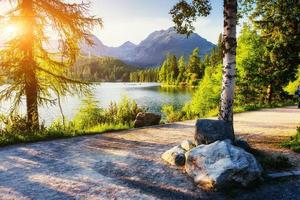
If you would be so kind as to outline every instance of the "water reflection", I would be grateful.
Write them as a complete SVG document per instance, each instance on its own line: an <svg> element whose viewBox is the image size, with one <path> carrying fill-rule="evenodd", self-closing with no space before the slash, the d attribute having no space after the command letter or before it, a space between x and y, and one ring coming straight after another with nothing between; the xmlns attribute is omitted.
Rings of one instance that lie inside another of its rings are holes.
<svg viewBox="0 0 300 200"><path fill-rule="evenodd" d="M145 107L151 112L160 113L161 109L164 104L172 104L176 107L181 107L185 103L190 100L193 89L177 88L162 88L159 84L155 83L100 83L102 84L95 83L93 87L93 93L95 98L99 100L101 107L107 107L111 101L118 101L125 95L135 100L139 106ZM81 101L84 97L67 96L62 98L62 104L65 116L70 119L71 119L78 110ZM48 106L40 107L40 115L41 119L45 121L46 124L50 124L53 120L60 116L59 109L57 105L52 105Z"/></svg>

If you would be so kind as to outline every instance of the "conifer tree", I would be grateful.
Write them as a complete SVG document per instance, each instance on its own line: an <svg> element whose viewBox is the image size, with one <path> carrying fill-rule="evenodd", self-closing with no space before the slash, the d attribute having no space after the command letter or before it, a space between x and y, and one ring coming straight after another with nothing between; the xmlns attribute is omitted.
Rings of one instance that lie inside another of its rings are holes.
<svg viewBox="0 0 300 200"><path fill-rule="evenodd" d="M269 87L267 102L272 103L274 96L279 93L279 96L283 89L281 89L291 81L296 79L297 70L300 63L300 25L300 0L279 0L275 1L255 0L246 0L247 3L251 5L255 5L254 8L250 14L250 17L257 31L259 31L265 45L264 64L267 75L265 78L268 82L268 89Z"/></svg>
<svg viewBox="0 0 300 200"><path fill-rule="evenodd" d="M38 105L45 103L53 103L52 94L64 95L68 92L72 94L79 92L87 91L86 83L67 77L68 68L74 63L80 51L78 43L83 41L90 45L92 44L92 40L90 36L90 31L94 25L102 25L102 20L88 14L90 4L82 2L78 4L74 3L67 3L62 0L6 0L11 3L11 8L1 20L2 26L9 26L12 24L19 27L19 32L5 43L5 48L0 50L0 66L2 74L8 78L9 84L5 89L1 91L0 100L11 98L11 94L14 94L14 99L12 107L12 112L19 105L23 96L26 96L27 118L28 128L39 129L39 120ZM58 49L55 53L51 52L47 46L49 41L49 35L54 35L56 39L60 43Z"/></svg>
<svg viewBox="0 0 300 200"><path fill-rule="evenodd" d="M186 67L185 60L183 56L181 56L178 61L178 71L179 71L177 79L177 84L181 83L181 82L185 81L186 77Z"/></svg>

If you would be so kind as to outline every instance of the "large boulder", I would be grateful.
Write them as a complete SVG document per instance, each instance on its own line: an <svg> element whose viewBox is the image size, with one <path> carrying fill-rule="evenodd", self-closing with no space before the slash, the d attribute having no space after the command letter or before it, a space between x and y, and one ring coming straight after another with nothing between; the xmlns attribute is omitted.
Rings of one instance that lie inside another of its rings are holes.
<svg viewBox="0 0 300 200"><path fill-rule="evenodd" d="M261 180L262 168L253 155L240 148L233 145L230 140L226 140L222 141L217 141L211 144L207 145L200 145L194 148L190 151L186 153L186 161L185 168L187 172L194 180L200 186L205 189L219 189L230 186L235 185L247 186L251 183L257 180Z"/></svg>
<svg viewBox="0 0 300 200"><path fill-rule="evenodd" d="M201 119L196 121L196 128L194 137L196 146L197 145L204 144L209 144L219 140L224 140L229 139L234 142L234 133L232 123L226 122L222 120Z"/></svg>
<svg viewBox="0 0 300 200"><path fill-rule="evenodd" d="M160 123L161 117L162 116L152 113L147 113L142 112L138 113L134 122L134 127L137 128L147 126L158 125Z"/></svg>
<svg viewBox="0 0 300 200"><path fill-rule="evenodd" d="M185 163L186 159L185 155L186 151L183 149L182 149L180 145L178 145L168 150L161 155L162 159L169 163L169 164L179 166L183 166Z"/></svg>

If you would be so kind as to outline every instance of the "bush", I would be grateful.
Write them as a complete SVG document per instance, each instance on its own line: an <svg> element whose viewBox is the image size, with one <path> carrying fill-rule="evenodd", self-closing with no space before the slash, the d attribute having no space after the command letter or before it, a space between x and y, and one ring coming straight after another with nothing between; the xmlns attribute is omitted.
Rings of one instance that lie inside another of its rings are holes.
<svg viewBox="0 0 300 200"><path fill-rule="evenodd" d="M60 138L65 138L90 134L100 133L110 131L122 130L131 128L137 114L145 110L138 107L135 101L124 96L118 103L111 102L110 106L106 109L99 107L99 102L92 97L88 97L87 99L83 100L78 112L71 121L65 121L64 125L61 119L57 119L47 128L41 126L39 130L28 130L26 120L26 118L18 115L8 118L4 116L0 116L0 124L3 126L0 130L0 146L1 146L19 143L23 143Z"/></svg>
<svg viewBox="0 0 300 200"><path fill-rule="evenodd" d="M105 118L105 113L103 109L99 107L99 101L91 97L87 97L89 98L83 100L78 112L77 113L73 119L72 122L75 126L75 128L80 130L89 128L98 125L96 124L100 124L105 123L106 119Z"/></svg>
<svg viewBox="0 0 300 200"><path fill-rule="evenodd" d="M204 76L200 83L200 84L193 96L191 102L184 106L183 111L186 115L187 118L199 117L203 117L207 116L208 113L213 110L218 110L218 107L220 99L221 89L222 71L222 67L223 66L219 65L215 68L211 67L206 67Z"/></svg>
<svg viewBox="0 0 300 200"><path fill-rule="evenodd" d="M124 96L123 96L121 100L119 102L117 106L116 120L115 121L116 123L129 124L134 121L138 113L143 111L143 109L139 108L134 100L130 100L128 97Z"/></svg>
<svg viewBox="0 0 300 200"><path fill-rule="evenodd" d="M281 145L284 147L289 148L296 152L300 153L300 127L298 127L297 130L297 132L295 136L293 137L291 137L290 141L285 142Z"/></svg>
<svg viewBox="0 0 300 200"><path fill-rule="evenodd" d="M162 107L162 111L166 117L167 122L173 122L182 120L183 116L183 114L180 110L176 110L174 106L172 105L165 105Z"/></svg>
<svg viewBox="0 0 300 200"><path fill-rule="evenodd" d="M99 102L91 97L87 98L88 99L83 100L82 104L79 110L71 122L75 127L77 129L82 130L89 129L96 126L104 124L109 124L113 125L120 124L124 124L130 125L134 121L137 114L143 111L143 109L139 108L134 100L132 100L125 96L123 96L119 102L111 102L107 109L102 109L104 108L99 107Z"/></svg>

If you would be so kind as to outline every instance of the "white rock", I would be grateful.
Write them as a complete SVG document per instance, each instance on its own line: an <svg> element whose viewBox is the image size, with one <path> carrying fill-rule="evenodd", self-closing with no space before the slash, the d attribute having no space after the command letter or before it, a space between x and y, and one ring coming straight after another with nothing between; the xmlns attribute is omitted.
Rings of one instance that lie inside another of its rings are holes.
<svg viewBox="0 0 300 200"><path fill-rule="evenodd" d="M193 178L195 182L205 189L220 188L227 187L234 183L244 186L248 185L252 182L256 180L261 179L262 168L253 155L238 147L232 145L230 140L225 140L223 141L217 141L211 144L207 145L201 145L194 148L190 151L186 153L186 162L185 167L188 174Z"/></svg>
<svg viewBox="0 0 300 200"><path fill-rule="evenodd" d="M180 146L182 146L180 147L186 151L190 151L191 149L195 147L195 145L192 141L188 140L184 140L181 144Z"/></svg>
<svg viewBox="0 0 300 200"><path fill-rule="evenodd" d="M167 162L172 165L183 166L185 163L185 152L187 152L183 149L182 149L180 145L178 145L168 150L162 154L161 158Z"/></svg>

